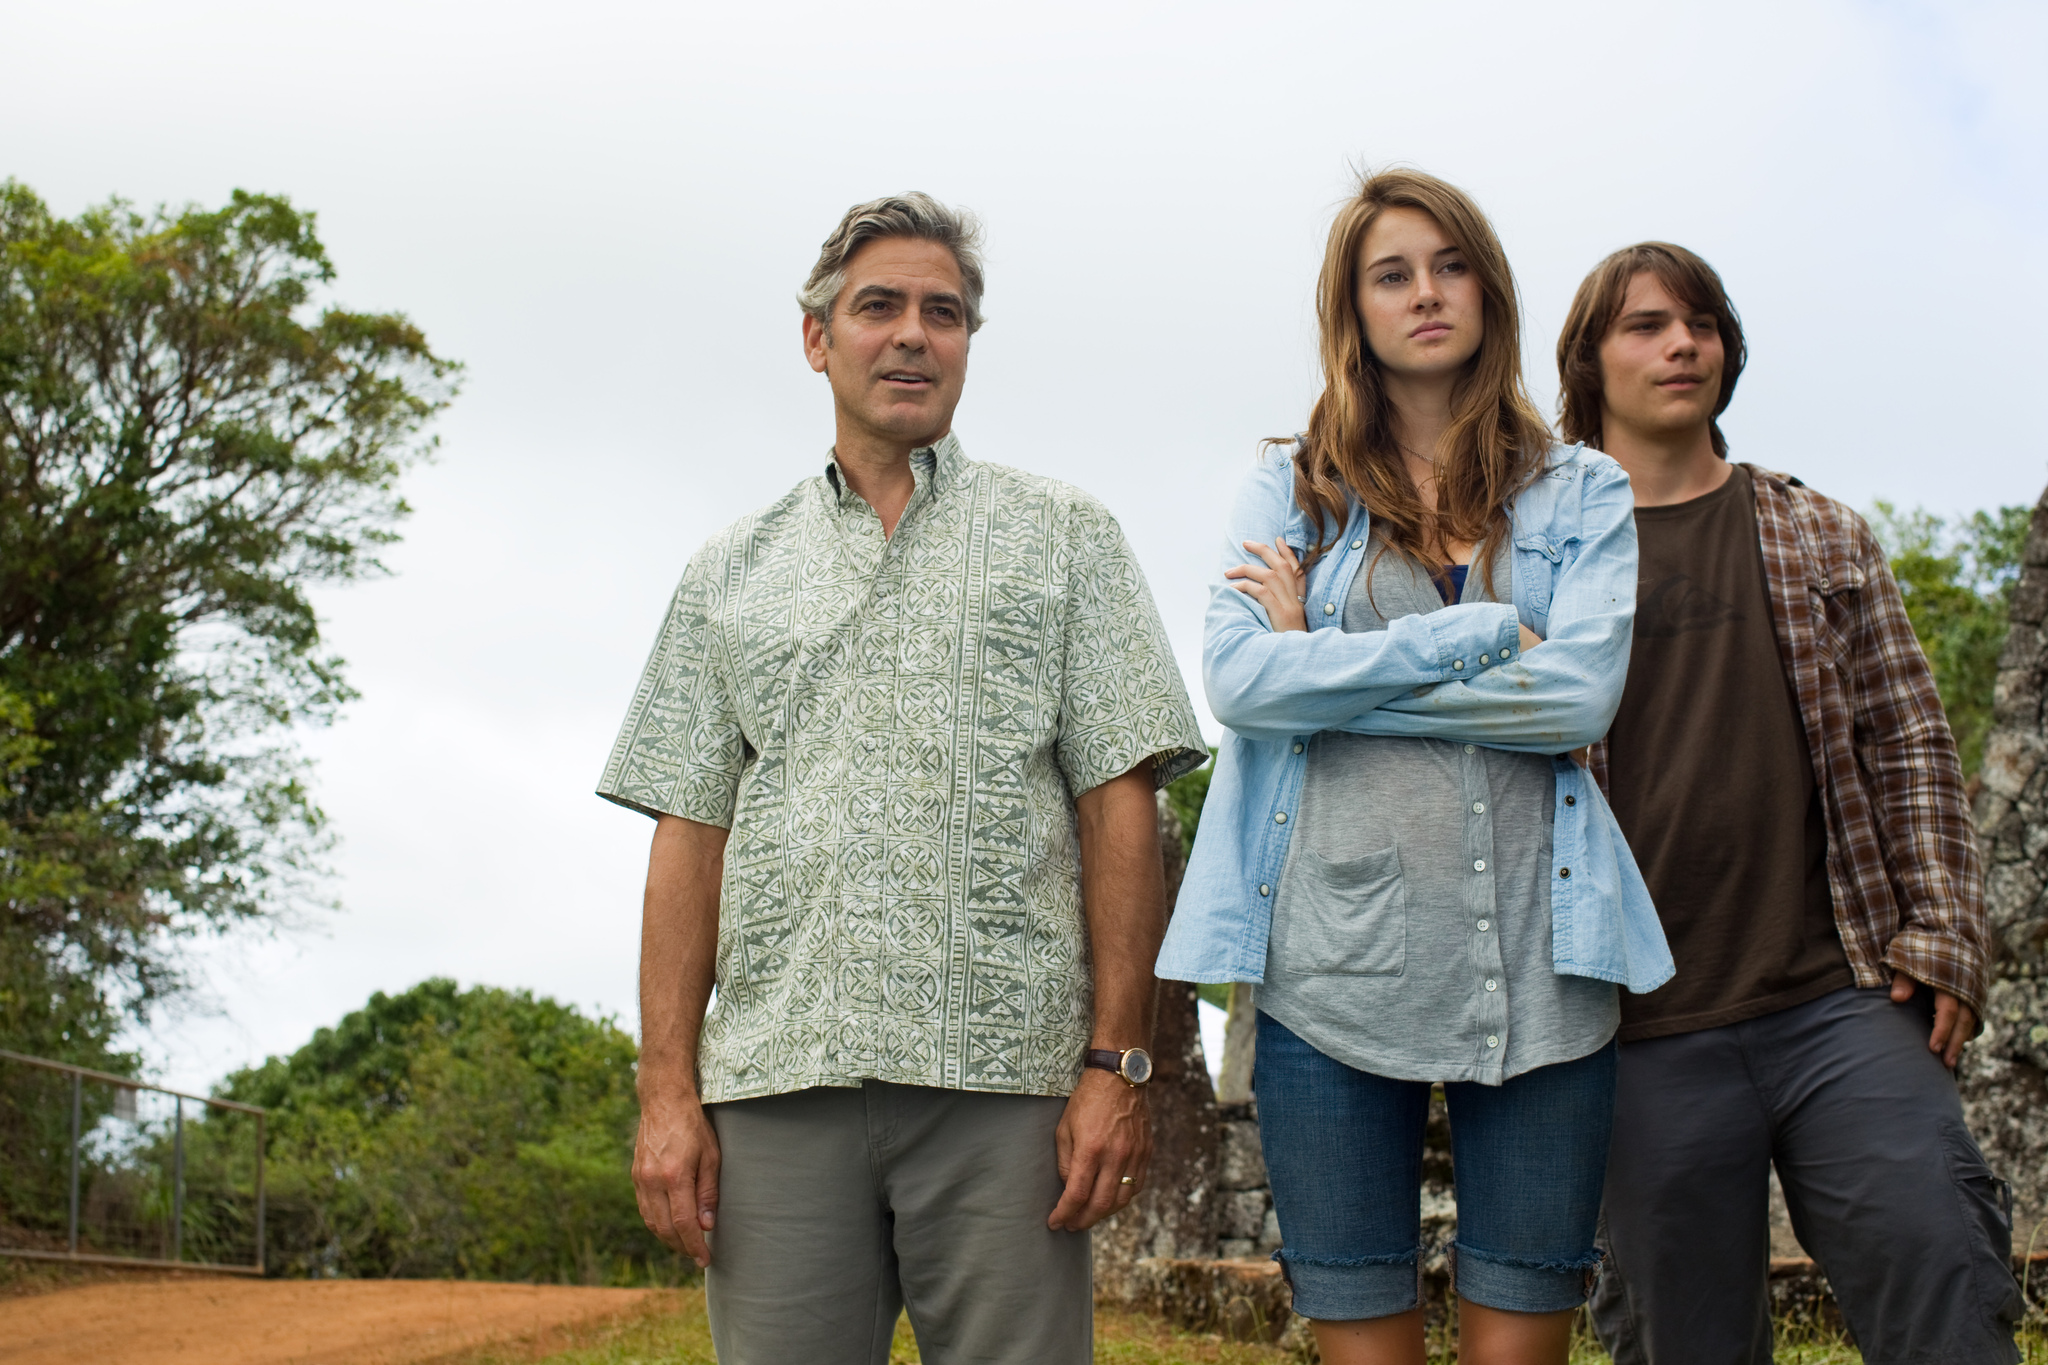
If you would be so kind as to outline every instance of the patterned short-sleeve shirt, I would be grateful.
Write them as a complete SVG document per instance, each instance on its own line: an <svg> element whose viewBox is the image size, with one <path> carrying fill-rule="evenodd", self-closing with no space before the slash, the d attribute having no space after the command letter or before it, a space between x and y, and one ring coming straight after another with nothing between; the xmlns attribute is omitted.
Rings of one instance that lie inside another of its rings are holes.
<svg viewBox="0 0 2048 1365"><path fill-rule="evenodd" d="M1207 757L1156 606L1119 526L1100 503L1070 485L966 458L951 435L911 457L917 487L892 537L864 501L842 486L834 467L712 538L688 565L605 770L598 793L633 809L727 827L714 1002L700 1036L700 1086L706 1103L876 1080L957 1089L1063 1095L1077 1080L1092 1021L1092 989L1072 798L1151 759L1161 785Z"/></svg>

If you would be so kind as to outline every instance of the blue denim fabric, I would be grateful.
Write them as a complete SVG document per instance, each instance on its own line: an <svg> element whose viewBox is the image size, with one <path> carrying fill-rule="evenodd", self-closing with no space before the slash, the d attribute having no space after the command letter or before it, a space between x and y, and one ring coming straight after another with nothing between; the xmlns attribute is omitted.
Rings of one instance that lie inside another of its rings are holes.
<svg viewBox="0 0 2048 1365"><path fill-rule="evenodd" d="M1342 605L1366 556L1368 516L1359 504L1308 577L1308 632L1273 632L1262 608L1221 577L1221 570L1247 561L1244 540L1271 543L1277 534L1299 548L1314 539L1293 496L1292 457L1269 456L1254 469L1233 505L1205 623L1204 680L1210 708L1226 729L1186 878L1155 970L1163 978L1217 983L1263 981L1272 901L1285 862L1311 735L1322 730L1441 738L1514 751L1561 755L1604 736L1620 703L1631 639L1638 568L1632 494L1619 464L1582 446L1558 446L1545 470L1511 505L1512 548L1503 554L1513 603L1463 603L1397 620L1385 631L1347 633L1340 628ZM1554 867L1550 880L1555 969L1648 992L1672 977L1674 965L1649 894L1607 802L1582 768L1556 756ZM1521 657L1517 622L1545 638L1543 647Z"/></svg>
<svg viewBox="0 0 2048 1365"><path fill-rule="evenodd" d="M1404 1312L1419 1303L1421 1163L1430 1084L1384 1078L1339 1064L1263 1013L1258 1016L1255 1080L1262 1144L1284 1245L1276 1255L1293 1286L1295 1311L1319 1321L1358 1320ZM1446 1083L1459 1214L1453 1264L1458 1295L1482 1306L1517 1312L1555 1312L1584 1303L1599 1257L1595 1240L1615 1096L1616 1046L1612 1041L1586 1057L1537 1069L1498 1085Z"/></svg>

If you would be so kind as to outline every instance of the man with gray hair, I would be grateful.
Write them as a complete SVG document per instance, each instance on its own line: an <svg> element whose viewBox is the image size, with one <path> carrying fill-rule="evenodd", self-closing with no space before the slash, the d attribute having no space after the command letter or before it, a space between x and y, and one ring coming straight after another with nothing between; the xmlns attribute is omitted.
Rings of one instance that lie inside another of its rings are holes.
<svg viewBox="0 0 2048 1365"><path fill-rule="evenodd" d="M636 1196L650 1229L704 1266L713 1339L724 1365L882 1365L906 1306L925 1361L1086 1365L1093 1345L1088 1229L1141 1188L1151 1147L1144 1086L1164 900L1154 790L1206 758L1193 714L1151 596L1119 527L1097 500L1052 479L968 460L950 428L980 312L982 269L974 220L919 193L856 205L827 240L801 295L804 353L834 394L835 443L823 472L713 537L689 562L605 770L599 794L657 819L644 903Z"/></svg>

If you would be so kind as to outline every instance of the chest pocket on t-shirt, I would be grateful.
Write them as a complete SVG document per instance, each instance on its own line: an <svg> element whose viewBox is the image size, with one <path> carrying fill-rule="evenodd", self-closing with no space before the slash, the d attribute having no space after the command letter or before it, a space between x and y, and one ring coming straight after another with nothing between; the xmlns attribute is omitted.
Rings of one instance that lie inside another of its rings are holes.
<svg viewBox="0 0 2048 1365"><path fill-rule="evenodd" d="M1283 886L1284 904L1275 932L1276 963L1284 970L1301 975L1400 974L1404 971L1407 916L1399 849L1394 847L1340 862L1325 860L1306 847L1296 849Z"/></svg>

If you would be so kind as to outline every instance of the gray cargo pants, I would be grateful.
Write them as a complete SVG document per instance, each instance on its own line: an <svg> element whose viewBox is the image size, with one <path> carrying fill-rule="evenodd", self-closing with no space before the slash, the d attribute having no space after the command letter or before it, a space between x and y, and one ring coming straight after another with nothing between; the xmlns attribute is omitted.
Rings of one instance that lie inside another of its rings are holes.
<svg viewBox="0 0 2048 1365"><path fill-rule="evenodd" d="M1864 1361L2009 1364L2020 1359L2012 1337L2022 1304L2010 1267L2010 1224L2003 1193L1964 1123L1953 1077L1928 1048L1933 1003L1928 989L1899 1006L1883 988L1839 990L1810 1003L1724 1027L1621 1045L1614 1133L1604 1199L1602 1245L1608 1256L1591 1305L1596 1331L1619 1365L1770 1365L1773 1339L1768 1304L1768 1167L1775 1161L1796 1234L1824 1271Z"/></svg>
<svg viewBox="0 0 2048 1365"><path fill-rule="evenodd" d="M1089 1233L1051 1232L1046 1222L1061 1193L1054 1136L1066 1102L1062 1098L945 1090L868 1081L858 1088L824 1088L706 1106L721 1147L720 1201L706 1286L713 1343L721 1365L886 1365L898 1313L906 1307L927 1365L1088 1365L1092 1357L1092 1292Z"/></svg>

